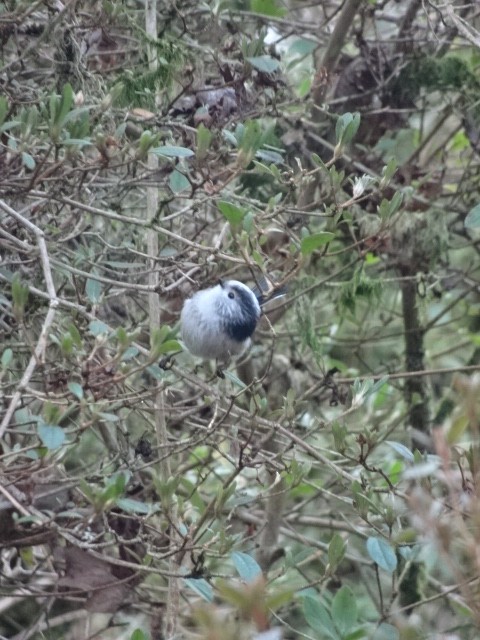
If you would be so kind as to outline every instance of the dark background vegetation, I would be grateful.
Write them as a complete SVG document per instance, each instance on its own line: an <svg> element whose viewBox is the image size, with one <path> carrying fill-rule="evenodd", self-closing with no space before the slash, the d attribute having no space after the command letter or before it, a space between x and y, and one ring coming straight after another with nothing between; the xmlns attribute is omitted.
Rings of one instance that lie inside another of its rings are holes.
<svg viewBox="0 0 480 640"><path fill-rule="evenodd" d="M479 572L479 297L480 7L477 2L366 0L91 1L7 0L0 5L0 636L9 640L113 638L295 639L474 640L480 625ZM258 327L251 351L217 378L214 363L200 363L182 349L177 323L184 298L222 278L287 287L287 295L275 301Z"/></svg>

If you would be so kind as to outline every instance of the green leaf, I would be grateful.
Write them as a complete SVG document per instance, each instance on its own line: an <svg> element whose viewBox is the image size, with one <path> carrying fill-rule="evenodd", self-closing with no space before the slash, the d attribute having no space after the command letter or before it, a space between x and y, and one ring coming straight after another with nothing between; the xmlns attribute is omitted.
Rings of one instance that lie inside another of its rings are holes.
<svg viewBox="0 0 480 640"><path fill-rule="evenodd" d="M175 195L179 194L183 191L192 189L190 183L184 174L176 169L170 174L169 180L169 184L170 188Z"/></svg>
<svg viewBox="0 0 480 640"><path fill-rule="evenodd" d="M62 336L60 345L62 350L65 355L69 355L73 353L73 341L72 336L68 333L67 333L63 336Z"/></svg>
<svg viewBox="0 0 480 640"><path fill-rule="evenodd" d="M158 505L147 504L143 502L129 498L119 498L116 502L117 506L124 511L130 513L136 513L142 515L147 515L158 509Z"/></svg>
<svg viewBox="0 0 480 640"><path fill-rule="evenodd" d="M329 170L321 158L316 153L312 153L311 156L312 161L323 169L327 171Z"/></svg>
<svg viewBox="0 0 480 640"><path fill-rule="evenodd" d="M395 450L397 453L410 463L414 463L415 459L413 453L406 446L401 443L394 441L385 441L385 443Z"/></svg>
<svg viewBox="0 0 480 640"><path fill-rule="evenodd" d="M379 627L375 631L372 637L372 640L400 640L400 634L397 628L387 623L381 623Z"/></svg>
<svg viewBox="0 0 480 640"><path fill-rule="evenodd" d="M148 152L152 146L158 142L158 136L153 135L151 131L147 129L143 131L138 142L137 158L141 159L145 158Z"/></svg>
<svg viewBox="0 0 480 640"><path fill-rule="evenodd" d="M254 226L255 216L251 211L247 213L243 219L242 225L244 230L249 234L251 234L254 230Z"/></svg>
<svg viewBox="0 0 480 640"><path fill-rule="evenodd" d="M38 423L39 416L33 415L30 410L25 407L16 410L14 415L16 424L18 427L25 426L29 426L35 423Z"/></svg>
<svg viewBox="0 0 480 640"><path fill-rule="evenodd" d="M342 136L345 129L348 123L348 119L351 118L351 113L347 113L338 117L335 129L336 143L339 144L341 143Z"/></svg>
<svg viewBox="0 0 480 640"><path fill-rule="evenodd" d="M196 150L196 154L197 160L202 160L206 155L211 143L212 135L211 131L202 123L197 127Z"/></svg>
<svg viewBox="0 0 480 640"><path fill-rule="evenodd" d="M160 380L164 378L165 376L165 371L162 369L157 365L151 365L145 369L155 380Z"/></svg>
<svg viewBox="0 0 480 640"><path fill-rule="evenodd" d="M228 221L233 225L237 225L241 224L246 213L246 211L232 204L225 201L217 201L217 206L220 211Z"/></svg>
<svg viewBox="0 0 480 640"><path fill-rule="evenodd" d="M117 422L120 418L115 414L108 413L106 412L99 412L97 415L103 420L109 422Z"/></svg>
<svg viewBox="0 0 480 640"><path fill-rule="evenodd" d="M310 235L309 235L302 238L300 247L301 253L305 256L310 254L318 248L330 242L335 238L335 234L328 232L322 232Z"/></svg>
<svg viewBox="0 0 480 640"><path fill-rule="evenodd" d="M328 551L328 562L330 567L330 571L333 573L342 561L345 555L346 549L346 542L339 533L335 533L332 538L329 544Z"/></svg>
<svg viewBox="0 0 480 640"><path fill-rule="evenodd" d="M241 380L231 371L227 370L223 372L225 377L225 378L229 379L232 383L239 387L239 388L244 389L246 388L246 384Z"/></svg>
<svg viewBox="0 0 480 640"><path fill-rule="evenodd" d="M353 116L352 121L348 123L348 124L343 133L342 140L342 144L347 144L353 139L357 132L360 124L360 115L357 111Z"/></svg>
<svg viewBox="0 0 480 640"><path fill-rule="evenodd" d="M272 150L264 149L260 149L256 152L255 157L266 162L274 164L279 164L283 162L283 156L278 152Z"/></svg>
<svg viewBox="0 0 480 640"><path fill-rule="evenodd" d="M13 352L12 349L8 348L3 351L1 359L1 366L3 370L7 369L12 360L13 356Z"/></svg>
<svg viewBox="0 0 480 640"><path fill-rule="evenodd" d="M262 570L254 558L247 554L235 551L231 553L231 558L237 571L242 579L248 582L252 582L262 575Z"/></svg>
<svg viewBox="0 0 480 640"><path fill-rule="evenodd" d="M49 424L57 424L59 421L62 414L60 406L54 403L47 401L44 405L43 410L44 418L40 418Z"/></svg>
<svg viewBox="0 0 480 640"><path fill-rule="evenodd" d="M183 350L180 344L177 340L167 340L159 346L157 351L155 352L159 355L165 354L171 352L178 352Z"/></svg>
<svg viewBox="0 0 480 640"><path fill-rule="evenodd" d="M349 633L342 637L342 640L359 640L366 637L367 635L367 630L363 628L357 628L356 630L350 633Z"/></svg>
<svg viewBox="0 0 480 640"><path fill-rule="evenodd" d="M139 353L139 349L133 346L129 346L122 354L121 358L122 362L126 362L136 357Z"/></svg>
<svg viewBox="0 0 480 640"><path fill-rule="evenodd" d="M299 97L299 98L303 98L310 92L312 84L312 79L309 77L305 77L298 85L296 90Z"/></svg>
<svg viewBox="0 0 480 640"><path fill-rule="evenodd" d="M53 450L59 448L65 441L66 436L62 428L56 425L51 425L46 423L40 418L38 422L37 431L42 444L48 449Z"/></svg>
<svg viewBox="0 0 480 640"><path fill-rule="evenodd" d="M346 439L348 432L346 426L342 423L334 421L332 425L332 433L334 440L335 450L341 453L344 452L346 445Z"/></svg>
<svg viewBox="0 0 480 640"><path fill-rule="evenodd" d="M68 82L64 87L60 98L53 93L50 98L50 134L54 143L59 143L61 134L65 119L73 103L74 97L73 89Z"/></svg>
<svg viewBox="0 0 480 640"><path fill-rule="evenodd" d="M12 120L3 124L0 128L0 132L3 132L11 130L17 128L22 125L21 121L16 120ZM10 138L8 144L10 147L10 140L13 140L13 138Z"/></svg>
<svg viewBox="0 0 480 640"><path fill-rule="evenodd" d="M391 215L397 211L401 204L403 200L403 193L400 191L396 191L393 196L390 205Z"/></svg>
<svg viewBox="0 0 480 640"><path fill-rule="evenodd" d="M289 48L289 55L297 54L302 57L310 54L319 46L315 41L305 38L300 38L295 40Z"/></svg>
<svg viewBox="0 0 480 640"><path fill-rule="evenodd" d="M227 130L222 130L222 135L227 142L231 145L235 147L239 146L238 145L238 140L235 135L231 131Z"/></svg>
<svg viewBox="0 0 480 640"><path fill-rule="evenodd" d="M287 13L287 9L282 8L277 6L275 0L251 0L250 4L250 8L252 12L274 17L283 17Z"/></svg>
<svg viewBox="0 0 480 640"><path fill-rule="evenodd" d="M213 602L213 590L210 584L204 579L185 578L184 581L186 585L201 597L208 602Z"/></svg>
<svg viewBox="0 0 480 640"><path fill-rule="evenodd" d="M333 621L343 637L356 624L358 615L358 610L355 597L351 589L345 585L340 588L336 593L332 603L331 613Z"/></svg>
<svg viewBox="0 0 480 640"><path fill-rule="evenodd" d="M82 347L82 338L79 331L76 326L72 323L71 322L68 326L68 332L72 338L72 339L74 343L77 347Z"/></svg>
<svg viewBox="0 0 480 640"><path fill-rule="evenodd" d="M22 152L21 157L22 155L22 161L25 167L30 170L34 170L36 165L36 163L33 157L29 154L25 152Z"/></svg>
<svg viewBox="0 0 480 640"><path fill-rule="evenodd" d="M29 296L29 291L28 286L23 284L18 273L16 273L13 279L11 288L13 301L14 305L14 310L16 314L22 315Z"/></svg>
<svg viewBox="0 0 480 640"><path fill-rule="evenodd" d="M368 390L369 391L365 394L365 398L372 394L376 393L383 388L385 384L389 381L389 376L387 375L381 378L375 382L373 384Z"/></svg>
<svg viewBox="0 0 480 640"><path fill-rule="evenodd" d="M257 173L270 175L275 177L273 172L271 168L266 165L255 160L253 162L255 167L258 169Z"/></svg>
<svg viewBox="0 0 480 640"><path fill-rule="evenodd" d="M237 158L237 163L243 167L247 167L253 159L257 151L263 143L263 136L262 127L259 121L255 119L250 119L243 123L239 123L235 130L235 134L238 144L238 148L239 152Z"/></svg>
<svg viewBox="0 0 480 640"><path fill-rule="evenodd" d="M108 502L117 501L124 493L127 481L127 476L124 472L119 472L110 477L107 481L107 485L101 494L101 499L104 505Z"/></svg>
<svg viewBox="0 0 480 640"><path fill-rule="evenodd" d="M64 120L65 123L71 123L80 124L84 123L88 125L90 115L89 114L94 108L93 106L83 105L85 106L76 107L69 111ZM88 131L88 126L83 130Z"/></svg>
<svg viewBox="0 0 480 640"><path fill-rule="evenodd" d="M397 557L392 547L389 542L382 538L376 537L369 537L366 544L368 553L374 562L381 568L390 573L391 573L397 568Z"/></svg>
<svg viewBox="0 0 480 640"><path fill-rule="evenodd" d="M184 147L163 145L165 146L162 146L151 149L151 152L155 154L163 157L176 158L186 158L194 156L194 151Z"/></svg>
<svg viewBox="0 0 480 640"><path fill-rule="evenodd" d="M109 327L103 322L99 320L94 320L89 323L89 329L90 333L96 337L104 334L108 334L110 331Z"/></svg>
<svg viewBox="0 0 480 640"><path fill-rule="evenodd" d="M348 112L339 116L336 123L336 141L338 146L342 146L349 143L355 135L360 125L360 115L357 111L353 114Z"/></svg>
<svg viewBox="0 0 480 640"><path fill-rule="evenodd" d="M63 88L60 104L56 121L57 124L62 125L67 115L70 110L74 100L74 93L72 87L69 83L66 83Z"/></svg>
<svg viewBox="0 0 480 640"><path fill-rule="evenodd" d="M150 640L150 636L142 630L140 629L135 629L131 635L130 640Z"/></svg>
<svg viewBox="0 0 480 640"><path fill-rule="evenodd" d="M470 419L467 415L463 414L455 418L448 428L447 435L447 443L450 445L456 444L462 436L466 429L470 423Z"/></svg>
<svg viewBox="0 0 480 640"><path fill-rule="evenodd" d="M388 217L389 215L389 217L393 215L397 212L401 205L403 200L403 193L399 191L396 191L389 204Z"/></svg>
<svg viewBox="0 0 480 640"><path fill-rule="evenodd" d="M480 228L480 203L470 210L468 214L465 219L464 224L466 228Z"/></svg>
<svg viewBox="0 0 480 640"><path fill-rule="evenodd" d="M8 102L5 96L0 96L0 125L3 125L9 109Z"/></svg>
<svg viewBox="0 0 480 640"><path fill-rule="evenodd" d="M391 157L388 162L386 166L383 167L382 172L382 178L380 182L379 187L381 189L388 185L391 180L397 169L397 162L395 158Z"/></svg>
<svg viewBox="0 0 480 640"><path fill-rule="evenodd" d="M73 395L74 395L80 400L82 399L84 394L82 386L78 383L76 382L69 382L68 384L68 388Z"/></svg>
<svg viewBox="0 0 480 640"><path fill-rule="evenodd" d="M248 62L256 69L261 72L269 74L275 72L279 68L280 64L278 60L268 55L260 55L262 56L247 57L246 60Z"/></svg>
<svg viewBox="0 0 480 640"><path fill-rule="evenodd" d="M303 601L303 612L307 622L311 628L318 632L322 632L323 635L318 634L318 639L327 636L333 640L341 640L336 630L330 615L326 608L317 598L307 595Z"/></svg>
<svg viewBox="0 0 480 640"><path fill-rule="evenodd" d="M65 146L76 147L80 149L86 146L90 146L93 144L91 140L92 139L86 138L81 139L73 138L68 138L60 142L61 146Z"/></svg>
<svg viewBox="0 0 480 640"><path fill-rule="evenodd" d="M102 292L102 284L97 280L93 277L87 279L86 286L86 294L89 300L92 304L96 304L100 301Z"/></svg>

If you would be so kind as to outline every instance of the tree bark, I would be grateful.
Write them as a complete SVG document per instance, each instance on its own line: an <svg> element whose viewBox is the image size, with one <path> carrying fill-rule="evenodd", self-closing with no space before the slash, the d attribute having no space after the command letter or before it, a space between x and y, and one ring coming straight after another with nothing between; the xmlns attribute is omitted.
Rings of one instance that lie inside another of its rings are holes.
<svg viewBox="0 0 480 640"><path fill-rule="evenodd" d="M401 285L402 297L402 308L404 328L405 354L405 361L406 371L419 371L424 370L424 331L420 320L417 302L417 286L415 280L403 280ZM406 379L404 390L405 398L408 408L410 424L418 434L428 434L430 421L427 389L424 377L418 376ZM420 448L425 448L425 443L416 437L414 432L413 439ZM413 275L410 273L404 273L401 275Z"/></svg>

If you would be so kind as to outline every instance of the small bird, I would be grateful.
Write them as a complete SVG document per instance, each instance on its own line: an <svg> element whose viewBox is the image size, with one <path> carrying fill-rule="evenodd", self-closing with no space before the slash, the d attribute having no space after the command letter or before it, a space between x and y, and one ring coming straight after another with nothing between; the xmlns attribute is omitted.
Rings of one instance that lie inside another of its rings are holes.
<svg viewBox="0 0 480 640"><path fill-rule="evenodd" d="M183 341L190 352L194 355L207 359L215 359L224 365L228 364L232 358L240 355L250 346L251 337L254 332L261 314L262 294L256 294L247 286L241 282L235 280L221 281L217 285L200 291L185 301L181 314L181 334Z"/></svg>

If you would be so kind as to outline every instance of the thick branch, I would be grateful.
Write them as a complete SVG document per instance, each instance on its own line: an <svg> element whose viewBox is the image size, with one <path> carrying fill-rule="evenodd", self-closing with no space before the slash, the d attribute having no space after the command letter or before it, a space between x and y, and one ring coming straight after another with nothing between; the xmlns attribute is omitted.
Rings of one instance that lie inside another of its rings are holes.
<svg viewBox="0 0 480 640"><path fill-rule="evenodd" d="M357 11L363 0L346 0L344 6L336 23L328 44L321 61L317 69L317 73L322 67L329 77L335 68L335 67ZM320 106L324 102L326 89L329 83L320 83L313 91L314 106ZM312 115L314 121L320 117L321 112L315 108Z"/></svg>
<svg viewBox="0 0 480 640"><path fill-rule="evenodd" d="M405 355L405 365L407 371L424 371L424 330L421 324L418 312L416 282L409 280L401 281L403 319L404 325ZM409 413L410 423L412 427L422 433L427 433L429 426L429 415L427 389L424 376L406 378L405 384L405 397Z"/></svg>

